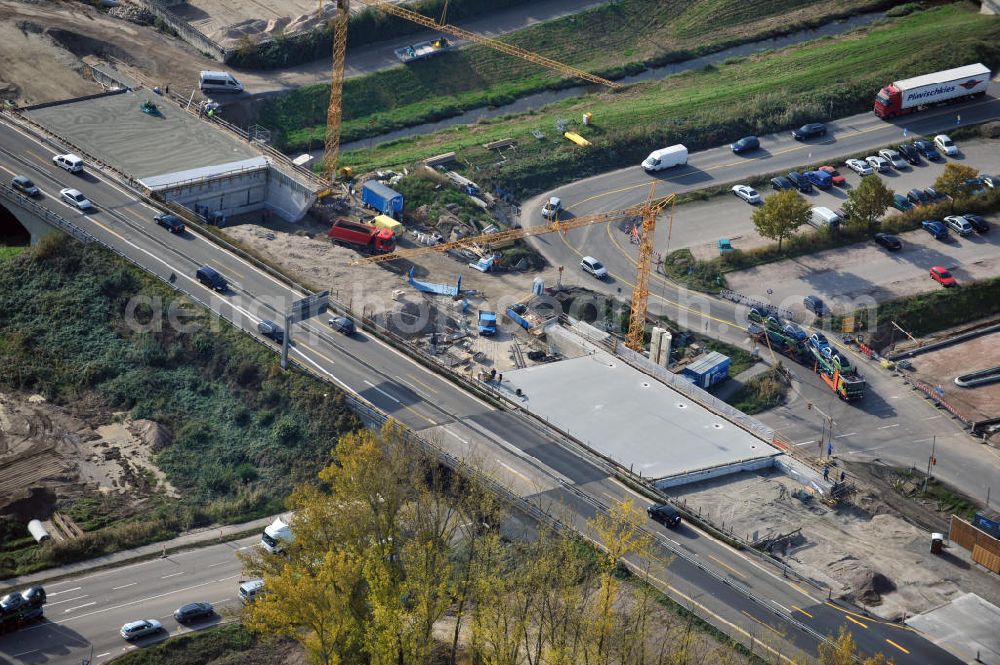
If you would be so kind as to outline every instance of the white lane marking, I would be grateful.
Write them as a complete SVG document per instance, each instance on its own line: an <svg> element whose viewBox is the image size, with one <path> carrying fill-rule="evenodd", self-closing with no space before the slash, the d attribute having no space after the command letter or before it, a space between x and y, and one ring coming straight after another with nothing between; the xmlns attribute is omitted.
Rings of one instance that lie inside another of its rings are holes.
<svg viewBox="0 0 1000 665"><path fill-rule="evenodd" d="M100 658L110 655L111 652L104 652L106 653L99 654L95 657Z"/></svg>
<svg viewBox="0 0 1000 665"><path fill-rule="evenodd" d="M73 588L47 594L48 597L51 597L66 593L68 592L80 590L82 587L78 586Z"/></svg>
<svg viewBox="0 0 1000 665"><path fill-rule="evenodd" d="M133 586L137 584L137 582L133 582L131 583L119 586L113 587L112 590L118 590L126 588Z"/></svg>
<svg viewBox="0 0 1000 665"><path fill-rule="evenodd" d="M925 421L933 420L936 419L944 417L940 415L936 415L934 416L929 417L922 419Z"/></svg>
<svg viewBox="0 0 1000 665"><path fill-rule="evenodd" d="M236 574L224 578L218 579L217 578L216 582L222 582L226 581L240 577L240 574Z"/></svg>
<svg viewBox="0 0 1000 665"><path fill-rule="evenodd" d="M499 459L496 459L496 462L514 474L526 481L530 483L532 480L525 475Z"/></svg>
<svg viewBox="0 0 1000 665"><path fill-rule="evenodd" d="M879 427L880 430L898 427L900 423L895 423L897 424L888 425Z"/></svg>
<svg viewBox="0 0 1000 665"><path fill-rule="evenodd" d="M793 444L796 446L802 446L806 445L815 444L817 443L816 440L810 440L808 441L801 442Z"/></svg>
<svg viewBox="0 0 1000 665"><path fill-rule="evenodd" d="M400 400L396 398L387 392L379 388L372 383L367 380L364 380L364 383L393 401L398 404L401 404Z"/></svg>
<svg viewBox="0 0 1000 665"><path fill-rule="evenodd" d="M833 438L842 438L852 436L857 434L857 432L852 432L854 433L849 433L838 435L837 435Z"/></svg>
<svg viewBox="0 0 1000 665"><path fill-rule="evenodd" d="M291 350L296 353L304 360L313 366L320 372L328 376L338 385L346 391L350 393L357 393L339 378L326 369L321 366L314 360L306 354L297 348Z"/></svg>
<svg viewBox="0 0 1000 665"><path fill-rule="evenodd" d="M465 444L470 445L469 441L461 437L457 434L451 431L450 429L444 428L444 432L454 437Z"/></svg>
<svg viewBox="0 0 1000 665"><path fill-rule="evenodd" d="M187 571L179 571L181 572L177 572L162 576L161 575L161 579L165 579L180 575L185 573Z"/></svg>
<svg viewBox="0 0 1000 665"><path fill-rule="evenodd" d="M68 613L76 610L91 606L96 605L96 601L92 601L92 602L81 605L74 607L65 609L63 613Z"/></svg>
<svg viewBox="0 0 1000 665"><path fill-rule="evenodd" d="M219 562L205 566L209 568L212 567L216 567L221 565L225 565L231 562L222 561L224 562Z"/></svg>
<svg viewBox="0 0 1000 665"><path fill-rule="evenodd" d="M12 655L11 658L16 658L30 654L35 653L40 651L40 649L34 649L36 650L32 650L15 654Z"/></svg>
<svg viewBox="0 0 1000 665"><path fill-rule="evenodd" d="M52 606L64 603L71 602L85 598L90 596L87 594L63 600L57 601L58 602L46 603L50 606Z"/></svg>

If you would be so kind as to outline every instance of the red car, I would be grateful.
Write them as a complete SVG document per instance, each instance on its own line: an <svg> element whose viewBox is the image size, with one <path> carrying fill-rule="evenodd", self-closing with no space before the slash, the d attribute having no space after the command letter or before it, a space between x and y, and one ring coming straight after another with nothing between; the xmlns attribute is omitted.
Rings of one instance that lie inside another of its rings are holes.
<svg viewBox="0 0 1000 665"><path fill-rule="evenodd" d="M843 186L847 183L845 179L834 167L827 165L819 166L817 170L826 172L831 175L833 186Z"/></svg>
<svg viewBox="0 0 1000 665"><path fill-rule="evenodd" d="M930 268L930 277L943 286L948 287L956 286L957 282L947 269L941 266L935 266Z"/></svg>

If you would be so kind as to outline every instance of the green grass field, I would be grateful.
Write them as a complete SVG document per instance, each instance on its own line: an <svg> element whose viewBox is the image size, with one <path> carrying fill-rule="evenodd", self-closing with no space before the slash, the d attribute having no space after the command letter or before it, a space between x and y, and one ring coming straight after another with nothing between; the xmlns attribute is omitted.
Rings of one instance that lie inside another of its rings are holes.
<svg viewBox="0 0 1000 665"><path fill-rule="evenodd" d="M874 92L889 80L978 61L995 68L1000 62L1000 20L979 14L977 5L960 2L923 11L838 38L827 38L700 71L684 73L659 81L637 85L622 93L603 93L553 104L537 112L457 127L434 134L406 138L368 150L345 154L342 161L359 171L406 164L450 150L458 151L461 162L480 166L477 180L504 184L507 189L522 195L617 167L638 163L654 147L683 141L691 150L717 145L747 133L761 134L806 122L869 110ZM552 128L557 118L571 118L575 129L594 144L581 149L556 136ZM518 139L518 149L502 166L481 144L503 138ZM579 120L584 112L594 112L594 125L584 128ZM529 131L541 127L550 139L538 142Z"/></svg>
<svg viewBox="0 0 1000 665"><path fill-rule="evenodd" d="M513 33L502 40L568 64L611 77L638 72L650 65L683 60L736 44L786 33L860 10L893 4L884 0L846 0L837 4L812 0L697 0L621 0L592 10ZM579 83L526 61L500 54L486 47L475 46L422 62L346 81L344 92L343 141L350 141L402 127L446 118L472 108L503 105L532 92ZM266 104L259 119L265 125L278 131L285 150L301 150L322 144L329 93L328 85L308 86Z"/></svg>

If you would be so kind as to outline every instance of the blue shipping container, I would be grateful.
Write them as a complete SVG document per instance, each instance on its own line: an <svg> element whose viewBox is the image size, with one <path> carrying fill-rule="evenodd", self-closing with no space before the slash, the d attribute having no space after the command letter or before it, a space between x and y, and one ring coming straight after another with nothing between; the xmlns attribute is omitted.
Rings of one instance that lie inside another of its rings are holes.
<svg viewBox="0 0 1000 665"><path fill-rule="evenodd" d="M362 189L362 199L363 203L386 215L394 218L403 209L403 195L385 185L375 180L371 180L364 183Z"/></svg>
<svg viewBox="0 0 1000 665"><path fill-rule="evenodd" d="M728 378L731 359L718 352L712 352L698 358L690 364L682 369L682 374L693 379L695 384L701 388L706 389Z"/></svg>
<svg viewBox="0 0 1000 665"><path fill-rule="evenodd" d="M1000 539L1000 513L991 510L977 512L972 520L972 524L982 530L988 533L994 537Z"/></svg>

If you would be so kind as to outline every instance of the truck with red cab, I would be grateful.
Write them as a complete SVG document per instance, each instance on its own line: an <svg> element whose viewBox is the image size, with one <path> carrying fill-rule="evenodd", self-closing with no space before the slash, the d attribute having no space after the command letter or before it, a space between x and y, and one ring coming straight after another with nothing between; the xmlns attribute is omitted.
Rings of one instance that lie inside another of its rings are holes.
<svg viewBox="0 0 1000 665"><path fill-rule="evenodd" d="M881 89L875 98L874 111L880 118L891 118L907 114L925 107L984 95L991 79L991 71L984 65L979 63L923 75L893 82Z"/></svg>
<svg viewBox="0 0 1000 665"><path fill-rule="evenodd" d="M328 232L328 237L334 242L371 254L394 253L396 246L395 235L391 229L381 229L376 226L339 217L333 224Z"/></svg>

